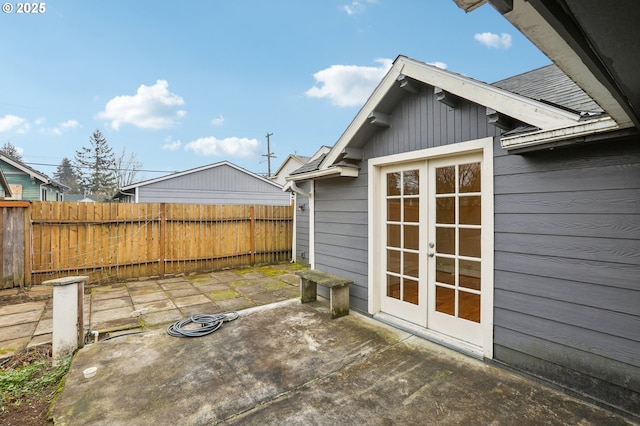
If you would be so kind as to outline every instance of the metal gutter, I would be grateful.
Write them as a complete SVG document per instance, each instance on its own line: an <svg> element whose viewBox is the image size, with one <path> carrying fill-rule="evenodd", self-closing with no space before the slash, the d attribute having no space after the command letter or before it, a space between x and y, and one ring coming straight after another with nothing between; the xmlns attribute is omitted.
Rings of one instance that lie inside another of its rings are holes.
<svg viewBox="0 0 640 426"><path fill-rule="evenodd" d="M574 125L550 130L542 130L521 135L505 137L501 139L501 145L503 149L510 151L542 145L573 138L577 138L620 129L620 126L610 117L603 117L581 122Z"/></svg>
<svg viewBox="0 0 640 426"><path fill-rule="evenodd" d="M359 168L355 167L348 167L341 166L337 167L331 167L327 169L323 169L310 172L287 176L285 179L289 182L296 181L301 181L332 177L358 177L359 173Z"/></svg>

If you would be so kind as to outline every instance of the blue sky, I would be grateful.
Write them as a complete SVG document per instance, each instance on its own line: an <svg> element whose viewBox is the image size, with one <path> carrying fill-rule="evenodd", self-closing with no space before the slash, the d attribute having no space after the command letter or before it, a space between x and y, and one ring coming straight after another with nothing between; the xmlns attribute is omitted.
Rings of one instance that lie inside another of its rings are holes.
<svg viewBox="0 0 640 426"><path fill-rule="evenodd" d="M25 162L51 176L64 156L73 160L76 151L89 144L90 135L99 128L116 154L132 152L143 166L138 181L226 160L257 173L267 173L265 134L271 133L272 173L290 153L310 156L323 145L333 146L392 63L401 54L489 83L548 64L549 60L488 4L467 15L450 0L238 0L180 1L150 0L57 0L45 2L44 14L19 14L15 10L0 14L0 145L8 141L20 149Z"/></svg>

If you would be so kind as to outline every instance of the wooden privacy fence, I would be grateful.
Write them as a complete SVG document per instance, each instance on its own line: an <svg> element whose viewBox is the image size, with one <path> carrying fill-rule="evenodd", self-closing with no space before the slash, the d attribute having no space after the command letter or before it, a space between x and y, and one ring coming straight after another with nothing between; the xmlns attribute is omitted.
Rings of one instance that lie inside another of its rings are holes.
<svg viewBox="0 0 640 426"><path fill-rule="evenodd" d="M243 205L208 205L153 203L131 204L117 203L37 202L31 202L22 209L27 217L23 218L24 252L24 285L39 284L45 280L71 275L88 275L91 283L141 277L161 276L283 261L291 258L293 227L293 206ZM9 207L3 207L3 218ZM4 289L10 280L3 280ZM14 281L13 286L23 285Z"/></svg>

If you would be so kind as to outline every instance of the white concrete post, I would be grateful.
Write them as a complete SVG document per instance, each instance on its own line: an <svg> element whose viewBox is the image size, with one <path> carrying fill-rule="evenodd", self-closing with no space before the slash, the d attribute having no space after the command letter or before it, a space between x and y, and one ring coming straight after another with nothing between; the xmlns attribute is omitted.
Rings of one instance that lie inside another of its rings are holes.
<svg viewBox="0 0 640 426"><path fill-rule="evenodd" d="M88 278L87 276L74 276L45 281L43 285L53 285L53 319L52 348L53 364L57 365L77 349L84 346L84 333L83 308L84 284Z"/></svg>

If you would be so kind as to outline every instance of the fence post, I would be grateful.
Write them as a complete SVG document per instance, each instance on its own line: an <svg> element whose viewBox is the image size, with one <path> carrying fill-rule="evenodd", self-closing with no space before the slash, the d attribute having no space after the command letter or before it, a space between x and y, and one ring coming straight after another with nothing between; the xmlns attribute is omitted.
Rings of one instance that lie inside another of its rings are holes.
<svg viewBox="0 0 640 426"><path fill-rule="evenodd" d="M255 262L255 209L253 205L249 208L250 220L250 263L252 266Z"/></svg>
<svg viewBox="0 0 640 426"><path fill-rule="evenodd" d="M159 250L159 255L160 259L159 264L159 275L164 278L165 272L165 264L166 254L165 250L166 228L166 203L160 203L160 234L159 241L160 245Z"/></svg>
<svg viewBox="0 0 640 426"><path fill-rule="evenodd" d="M32 203L29 202L26 207L24 213L24 283L25 287L29 288L32 284L31 263L31 234L32 236L31 227L32 220L31 222Z"/></svg>

